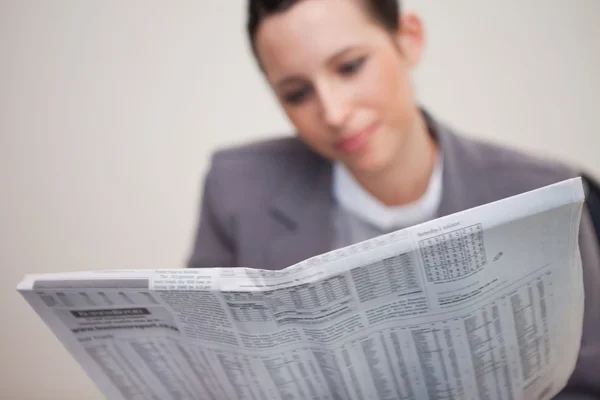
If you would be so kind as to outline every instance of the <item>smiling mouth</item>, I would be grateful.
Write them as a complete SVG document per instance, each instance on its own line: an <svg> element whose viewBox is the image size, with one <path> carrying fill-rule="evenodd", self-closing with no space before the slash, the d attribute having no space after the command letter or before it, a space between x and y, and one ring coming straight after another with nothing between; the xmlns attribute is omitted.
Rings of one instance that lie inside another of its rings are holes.
<svg viewBox="0 0 600 400"><path fill-rule="evenodd" d="M376 131L379 125L376 122L365 129L356 133L349 137L341 140L337 143L336 147L340 150L349 153L356 153L365 148L368 143L370 138Z"/></svg>

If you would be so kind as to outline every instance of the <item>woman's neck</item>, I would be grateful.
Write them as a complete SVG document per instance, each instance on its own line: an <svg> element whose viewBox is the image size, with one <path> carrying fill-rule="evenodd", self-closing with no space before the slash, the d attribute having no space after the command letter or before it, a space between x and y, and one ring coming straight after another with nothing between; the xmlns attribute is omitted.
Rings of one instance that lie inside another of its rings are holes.
<svg viewBox="0 0 600 400"><path fill-rule="evenodd" d="M417 112L413 129L407 136L401 151L395 158L395 162L384 170L373 173L353 173L356 180L373 196L386 205L391 206L405 205L416 201L424 195L428 188L429 182L435 166L438 152L437 143L428 131L427 125L421 113Z"/></svg>

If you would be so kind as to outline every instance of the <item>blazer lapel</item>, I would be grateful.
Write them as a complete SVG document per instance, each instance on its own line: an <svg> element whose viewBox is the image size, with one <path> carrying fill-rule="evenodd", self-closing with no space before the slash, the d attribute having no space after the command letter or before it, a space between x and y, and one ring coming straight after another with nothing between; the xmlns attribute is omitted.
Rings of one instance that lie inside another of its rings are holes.
<svg viewBox="0 0 600 400"><path fill-rule="evenodd" d="M490 198L490 186L483 176L483 163L476 149L469 139L459 137L452 130L433 119L427 112L423 111L429 129L438 141L443 158L443 182L442 199L437 214L438 218L480 205Z"/></svg>
<svg viewBox="0 0 600 400"><path fill-rule="evenodd" d="M275 224L274 235L270 243L270 250L266 261L269 269L279 269L284 268L314 256L327 252L331 249L334 231L331 216L334 202L331 189L332 174L331 169L331 163L315 154L311 153L298 163L296 169L290 173L290 180L275 198L269 210Z"/></svg>

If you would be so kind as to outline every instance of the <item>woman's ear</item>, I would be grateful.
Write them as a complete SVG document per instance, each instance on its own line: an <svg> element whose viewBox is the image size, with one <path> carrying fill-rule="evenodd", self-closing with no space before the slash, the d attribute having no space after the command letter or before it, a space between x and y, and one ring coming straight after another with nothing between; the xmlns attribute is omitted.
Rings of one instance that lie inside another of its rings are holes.
<svg viewBox="0 0 600 400"><path fill-rule="evenodd" d="M400 17L400 28L396 36L396 41L403 55L407 60L411 67L416 65L420 62L425 46L425 34L422 20L418 15L412 12L404 12Z"/></svg>

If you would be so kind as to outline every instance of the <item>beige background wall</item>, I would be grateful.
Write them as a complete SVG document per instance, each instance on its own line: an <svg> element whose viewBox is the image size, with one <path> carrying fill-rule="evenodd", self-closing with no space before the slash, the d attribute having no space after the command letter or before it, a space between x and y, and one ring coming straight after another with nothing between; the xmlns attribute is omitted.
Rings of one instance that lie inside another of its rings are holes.
<svg viewBox="0 0 600 400"><path fill-rule="evenodd" d="M245 1L200 0L192 1L65 1L0 0L0 264L2 268L0 299L0 399L101 399L97 390L18 295L14 288L25 273L96 269L183 267L195 224L201 178L211 151L218 146L286 132L289 127L260 77L248 53L243 29ZM409 6L422 12L428 29L429 50L416 79L422 102L445 121L472 134L579 165L600 176L600 72L600 2L596 0L515 0L493 1L469 0L412 0Z"/></svg>

